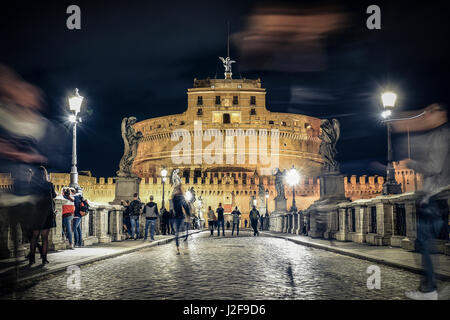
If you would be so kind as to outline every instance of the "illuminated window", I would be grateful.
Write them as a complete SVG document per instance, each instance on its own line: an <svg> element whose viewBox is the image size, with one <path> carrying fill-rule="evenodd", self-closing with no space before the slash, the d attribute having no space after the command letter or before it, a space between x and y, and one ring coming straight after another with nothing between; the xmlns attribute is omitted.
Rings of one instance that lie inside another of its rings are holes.
<svg viewBox="0 0 450 320"><path fill-rule="evenodd" d="M231 115L231 122L234 123L240 123L241 121L241 114L238 112L233 112Z"/></svg>

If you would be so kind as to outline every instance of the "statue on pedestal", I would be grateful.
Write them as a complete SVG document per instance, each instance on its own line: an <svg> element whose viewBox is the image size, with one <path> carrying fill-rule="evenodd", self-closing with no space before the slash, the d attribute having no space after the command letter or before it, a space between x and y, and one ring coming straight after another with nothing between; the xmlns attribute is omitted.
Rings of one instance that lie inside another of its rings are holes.
<svg viewBox="0 0 450 320"><path fill-rule="evenodd" d="M177 168L172 171L171 178L171 183L174 188L178 185L182 183L178 173L179 173L179 169Z"/></svg>
<svg viewBox="0 0 450 320"><path fill-rule="evenodd" d="M133 162L137 154L137 150L139 143L143 136L142 132L138 131L137 133L132 126L136 123L136 117L125 117L122 121L121 128L122 136L124 143L124 153L120 161L119 167L119 171L116 172L119 177L135 177L136 175L131 172Z"/></svg>
<svg viewBox="0 0 450 320"><path fill-rule="evenodd" d="M286 200L285 196L284 181L286 170L282 171L278 168L277 167L274 175L275 177L275 185L277 193L276 200Z"/></svg>
<svg viewBox="0 0 450 320"><path fill-rule="evenodd" d="M335 159L337 153L336 148L336 144L340 136L340 125L338 119L332 119L332 123L327 119L323 119L321 125L321 133L319 137L322 141L319 149L319 153L322 157L324 161L324 172L339 172L339 163Z"/></svg>

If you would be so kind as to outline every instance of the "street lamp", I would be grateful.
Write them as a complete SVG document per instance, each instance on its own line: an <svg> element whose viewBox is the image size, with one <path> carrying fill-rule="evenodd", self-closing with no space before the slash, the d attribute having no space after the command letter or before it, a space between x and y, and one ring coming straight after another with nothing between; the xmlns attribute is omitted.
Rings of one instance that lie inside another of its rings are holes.
<svg viewBox="0 0 450 320"><path fill-rule="evenodd" d="M266 216L268 216L268 204L269 194L269 190L267 189L265 190L266 204Z"/></svg>
<svg viewBox="0 0 450 320"><path fill-rule="evenodd" d="M388 119L391 115L391 111L394 109L397 97L396 93L390 92L384 92L381 97L384 109L381 115L385 120L387 128L387 140L388 149L387 170L386 180L383 185L383 189L382 191L383 195L396 194L401 194L401 186L396 182L395 177L395 170L393 166L392 159L392 153L391 130L391 125Z"/></svg>
<svg viewBox="0 0 450 320"><path fill-rule="evenodd" d="M297 210L295 200L295 185L299 184L300 176L298 172L293 165L291 169L287 172L286 177L286 181L291 187L292 185L293 195L293 199L292 204L291 211L296 212Z"/></svg>
<svg viewBox="0 0 450 320"><path fill-rule="evenodd" d="M162 181L163 190L162 191L162 208L164 208L164 202L165 192L165 188L164 188L167 175L168 172L167 171L165 168L163 168L160 173L161 173Z"/></svg>
<svg viewBox="0 0 450 320"><path fill-rule="evenodd" d="M69 107L73 114L69 115L69 120L73 125L73 135L72 158L72 165L70 175L70 182L69 186L73 188L77 188L78 186L77 158L76 151L76 134L77 122L80 121L81 123L81 119L77 118L77 116L80 111L82 102L84 98L80 95L76 87L74 95L68 98L69 103Z"/></svg>

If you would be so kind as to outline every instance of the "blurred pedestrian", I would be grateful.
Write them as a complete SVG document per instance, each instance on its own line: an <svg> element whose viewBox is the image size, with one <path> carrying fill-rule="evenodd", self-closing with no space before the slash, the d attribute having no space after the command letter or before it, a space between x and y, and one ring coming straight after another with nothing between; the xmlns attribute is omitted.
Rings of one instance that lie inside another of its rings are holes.
<svg viewBox="0 0 450 320"><path fill-rule="evenodd" d="M259 236L258 226L258 222L260 215L259 211L257 210L255 205L253 205L249 215L250 217L251 225L253 229L254 232L254 236Z"/></svg>
<svg viewBox="0 0 450 320"><path fill-rule="evenodd" d="M407 160L406 166L423 176L423 186L421 191L416 193L418 197L417 206L417 248L421 254L421 261L424 272L418 291L405 292L407 297L417 300L437 300L438 296L436 279L431 254L435 240L441 232L448 240L448 211L444 220L438 202L434 197L450 184L450 126L448 120L448 106L441 104L432 104L423 110L421 114L405 121L394 121L392 127L397 132L416 132L410 139L412 152L411 159Z"/></svg>
<svg viewBox="0 0 450 320"><path fill-rule="evenodd" d="M221 203L219 203L219 206L216 211L217 215L217 228L218 236L220 236L220 226L222 226L223 236L225 236L225 231L224 214L224 210Z"/></svg>
<svg viewBox="0 0 450 320"><path fill-rule="evenodd" d="M150 197L150 202L149 202L144 206L144 210L143 212L145 215L146 220L145 229L144 242L146 239L147 241L149 225L150 227L150 235L151 241L154 241L155 227L156 222L159 214L157 205L154 201L153 202L154 198L152 194Z"/></svg>
<svg viewBox="0 0 450 320"><path fill-rule="evenodd" d="M40 235L42 242L42 252L41 254L42 264L46 264L50 262L47 260L48 244L48 237L50 229L56 227L55 210L54 198L56 197L56 193L54 189L54 185L48 180L48 173L44 166L40 166L33 176L32 184L33 192L40 198L35 208L35 213L33 214L31 227L32 231L32 236L30 244L29 265L35 264L35 254L36 244Z"/></svg>
<svg viewBox="0 0 450 320"><path fill-rule="evenodd" d="M134 238L134 240L138 240L140 238L139 219L141 214L142 204L142 203L138 197L138 193L134 193L133 197L133 201L131 201L130 206L130 222L132 231L131 232L131 238Z"/></svg>
<svg viewBox="0 0 450 320"><path fill-rule="evenodd" d="M214 212L211 207L210 205L208 208L208 215L207 213L208 219L208 225L210 232L210 236L213 236L214 230L214 225L217 218L216 217Z"/></svg>
<svg viewBox="0 0 450 320"><path fill-rule="evenodd" d="M46 142L45 135L48 131L49 123L40 113L43 107L43 94L39 89L24 81L21 77L8 67L0 65L0 172L10 172L12 180L12 192L4 196L4 205L11 207L9 211L9 220L14 252L14 256L18 258L17 254L21 238L17 232L20 225L24 234L30 241L33 237L34 218L33 213L40 199L31 185L32 175L40 170L39 166L48 162L42 151L39 147ZM40 246L36 241L36 246Z"/></svg>
<svg viewBox="0 0 450 320"><path fill-rule="evenodd" d="M247 228L247 225L248 223L246 218L244 221L245 228Z"/></svg>
<svg viewBox="0 0 450 320"><path fill-rule="evenodd" d="M172 199L173 209L174 215L173 224L175 231L175 236L177 251L177 255L181 254L180 253L179 244L179 235L184 225L185 216L190 216L190 208L188 203L187 203L183 194L182 185L177 185L174 189L172 195Z"/></svg>
<svg viewBox="0 0 450 320"><path fill-rule="evenodd" d="M239 230L240 218L241 212L239 211L237 205L233 211L232 210L233 223L232 232L232 236L233 236L235 228L236 228L237 234L238 237L239 235Z"/></svg>

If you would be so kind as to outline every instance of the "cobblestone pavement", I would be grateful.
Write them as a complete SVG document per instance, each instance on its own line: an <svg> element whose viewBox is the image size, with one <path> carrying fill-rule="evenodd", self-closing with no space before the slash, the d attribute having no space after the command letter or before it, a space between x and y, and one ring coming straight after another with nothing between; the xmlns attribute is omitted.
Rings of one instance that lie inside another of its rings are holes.
<svg viewBox="0 0 450 320"><path fill-rule="evenodd" d="M286 240L264 236L254 237L248 232L241 232L241 236L232 238L228 232L226 237L211 237L206 233L191 236L188 242L182 242L182 254L177 257L174 243L154 247L87 265L81 266L81 290L68 290L67 285L68 274L61 273L27 284L13 294L4 295L0 299L171 299L345 299L404 299L404 292L418 287L419 275L409 272L381 265L381 289L368 290L367 285L367 268L374 263L296 244ZM450 299L450 282L439 281L440 299Z"/></svg>

